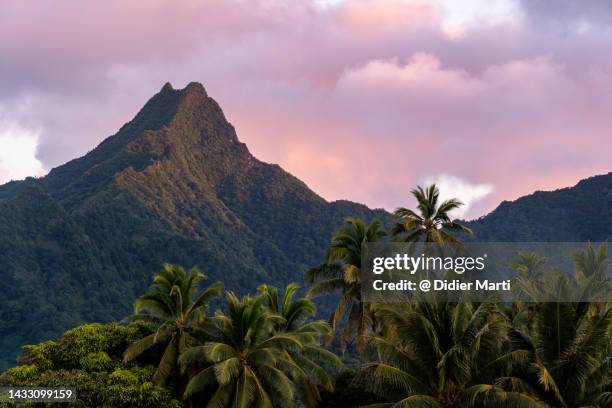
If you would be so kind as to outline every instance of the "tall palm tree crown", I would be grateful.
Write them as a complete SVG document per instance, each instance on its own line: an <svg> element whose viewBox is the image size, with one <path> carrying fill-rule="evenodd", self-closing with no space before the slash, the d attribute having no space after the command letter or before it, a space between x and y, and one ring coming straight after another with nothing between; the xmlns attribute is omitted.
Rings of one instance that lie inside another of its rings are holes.
<svg viewBox="0 0 612 408"><path fill-rule="evenodd" d="M206 305L214 298L220 296L223 286L220 282L214 283L198 294L198 284L207 277L195 267L186 272L181 266L166 264L163 271L155 275L154 282L145 295L138 298L135 303L134 314L130 319L152 322L157 326L156 332L132 344L124 353L124 361L129 362L154 346L162 344L165 348L157 369L153 378L153 382L160 385L165 384L171 375L176 371L179 355L192 345L197 343L196 337L199 330L198 325L205 317Z"/></svg>
<svg viewBox="0 0 612 408"><path fill-rule="evenodd" d="M374 325L373 315L370 310L370 305L362 301L361 294L361 267L362 245L369 243L380 241L386 234L379 220L374 220L366 227L363 221L355 218L347 218L346 225L338 230L334 235L324 263L307 271L306 280L311 286L306 294L308 298L327 293L341 292L341 298L334 312L330 318L330 323L335 333L347 312L349 314L340 339L342 346L346 347L347 342L352 336L355 329L357 333L357 346L360 351L365 347L365 335Z"/></svg>
<svg viewBox="0 0 612 408"><path fill-rule="evenodd" d="M299 355L313 345L307 340L312 337L289 332L276 332L275 328L282 324L284 319L264 306L265 298L261 296L254 297L246 296L240 299L230 292L227 296L227 314L219 313L214 320L216 330L212 335L212 340L201 346L192 347L181 356L181 363L184 368L198 363L202 368L199 373L192 377L185 392L186 398L198 394L203 396L207 407L294 407L299 405L310 407L316 406L318 395L312 366L299 363L295 360L295 355Z"/></svg>
<svg viewBox="0 0 612 408"><path fill-rule="evenodd" d="M311 391L305 394L319 398L317 385L330 392L333 388L333 379L323 367L335 371L343 366L341 360L333 353L321 346L321 339L331 334L331 328L327 322L320 320L308 320L316 315L316 308L310 299L302 298L294 299L296 291L300 288L296 283L287 284L284 294L280 298L277 288L266 285L262 285L257 289L264 297L267 309L284 319L274 325L274 333L288 333L299 339L303 346L300 350L287 350L294 362L307 371L311 377Z"/></svg>
<svg viewBox="0 0 612 408"><path fill-rule="evenodd" d="M396 223L392 229L392 235L396 240L406 242L416 242L420 241L429 242L433 242L441 244L447 243L458 245L459 241L451 232L462 232L471 235L473 234L472 230L462 224L450 219L449 212L460 207L464 204L457 199L453 198L439 204L439 190L435 183L424 189L420 186L411 191L417 201L417 205L418 213L412 210L402 207L395 210L394 215L396 219Z"/></svg>
<svg viewBox="0 0 612 408"><path fill-rule="evenodd" d="M494 303L440 303L393 303L377 305L376 312L384 323L383 335L372 336L371 342L377 348L380 358L364 367L360 375L373 392L394 402L376 405L395 408L412 407L469 407L473 406L492 407L534 407L539 406L535 399L519 392L505 390L494 385L500 369L497 362L502 355L504 343L506 339L507 321Z"/></svg>
<svg viewBox="0 0 612 408"><path fill-rule="evenodd" d="M505 388L534 395L554 407L604 407L612 406L612 362L611 353L612 347L610 329L612 322L612 308L606 303L549 303L539 303L535 323L526 331L515 329L511 330L512 348L510 352L512 372L509 376L499 381Z"/></svg>
<svg viewBox="0 0 612 408"><path fill-rule="evenodd" d="M266 306L269 310L283 318L275 327L275 331L280 332L293 332L304 331L306 327L311 331L325 334L329 330L329 326L324 322L320 321L306 322L317 313L313 302L305 298L294 299L296 293L299 288L298 284L292 283L287 285L284 294L280 298L278 288L264 284L258 287L258 292L264 297Z"/></svg>

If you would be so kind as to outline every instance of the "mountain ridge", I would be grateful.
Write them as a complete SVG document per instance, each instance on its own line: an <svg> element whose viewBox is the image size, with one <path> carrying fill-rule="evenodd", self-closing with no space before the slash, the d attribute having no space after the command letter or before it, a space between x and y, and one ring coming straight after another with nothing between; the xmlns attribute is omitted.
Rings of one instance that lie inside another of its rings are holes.
<svg viewBox="0 0 612 408"><path fill-rule="evenodd" d="M464 222L476 232L475 239L483 241L515 241L584 242L588 241L601 242L612 239L612 172L596 175L580 180L573 186L547 191L536 191L512 201L503 201L491 212L475 220Z"/></svg>

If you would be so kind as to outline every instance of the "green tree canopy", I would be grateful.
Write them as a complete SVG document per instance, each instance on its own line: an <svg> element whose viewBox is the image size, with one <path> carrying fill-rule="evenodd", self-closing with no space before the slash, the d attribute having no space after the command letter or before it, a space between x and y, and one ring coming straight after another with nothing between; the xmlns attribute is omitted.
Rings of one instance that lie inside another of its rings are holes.
<svg viewBox="0 0 612 408"><path fill-rule="evenodd" d="M343 349L356 331L357 337L357 347L362 352L365 346L365 335L375 327L375 321L369 303L362 301L361 294L361 264L362 246L367 243L380 241L386 234L379 220L374 220L366 227L363 221L355 218L347 218L345 226L341 228L334 234L324 263L307 271L306 280L311 285L307 293L308 298L327 293L340 293L341 297L330 319L330 323L334 334L337 330L348 312L340 338Z"/></svg>
<svg viewBox="0 0 612 408"><path fill-rule="evenodd" d="M315 406L318 399L318 391L314 385L319 381L308 358L298 363L295 356L308 355L309 349L314 351L311 332L289 331L278 331L285 319L264 306L264 296L246 296L240 299L230 292L227 296L227 313L218 313L214 320L216 331L212 340L201 346L192 347L181 356L181 363L184 368L195 365L202 369L190 380L185 393L185 398L200 394L208 407L267 407L280 406L287 407L298 406L298 401L307 406Z"/></svg>
<svg viewBox="0 0 612 408"><path fill-rule="evenodd" d="M485 406L529 407L537 406L536 400L517 392L507 392L495 385L496 376L500 373L500 366L496 363L501 356L508 326L506 319L494 304L441 303L401 303L381 305L376 306L376 313L384 324L384 335L374 336L371 341L379 351L380 360L366 365L360 376L369 379L367 383L372 391L395 402L385 405L395 407L452 407Z"/></svg>
<svg viewBox="0 0 612 408"><path fill-rule="evenodd" d="M512 329L510 333L512 348L508 355L512 370L511 375L499 380L507 389L523 392L536 396L552 406L569 407L588 406L599 407L612 406L612 344L611 339L612 309L610 304L556 303L538 303L534 324L529 326L529 332Z"/></svg>
<svg viewBox="0 0 612 408"><path fill-rule="evenodd" d="M464 204L454 197L439 204L439 188L434 184L424 189L420 186L410 192L417 200L417 212L407 208L401 207L395 210L394 215L396 222L392 229L392 235L395 240L406 242L416 242L421 241L442 244L451 244L455 246L461 246L460 242L454 233L460 232L472 235L473 233L471 229L456 221L451 219L449 213Z"/></svg>
<svg viewBox="0 0 612 408"><path fill-rule="evenodd" d="M163 271L155 275L153 284L145 294L136 300L132 319L154 323L158 327L155 332L135 342L125 351L124 362L132 361L146 351L157 345L163 345L164 350L153 378L154 384L165 384L171 375L177 373L177 364L179 356L190 346L198 343L197 337L200 330L199 325L205 318L205 312L208 302L214 298L220 296L223 286L220 282L214 283L198 294L198 284L207 277L196 268L186 272L181 266L166 264Z"/></svg>

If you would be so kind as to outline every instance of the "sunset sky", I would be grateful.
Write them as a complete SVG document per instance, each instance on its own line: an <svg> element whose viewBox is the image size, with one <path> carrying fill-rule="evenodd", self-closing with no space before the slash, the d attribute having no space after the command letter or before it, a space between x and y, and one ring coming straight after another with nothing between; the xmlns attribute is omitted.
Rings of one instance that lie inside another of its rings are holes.
<svg viewBox="0 0 612 408"><path fill-rule="evenodd" d="M469 204L457 216L474 218L494 209L500 202L533 192L574 185L581 178L612 171L612 1L412 0L279 1L271 0L218 1L61 1L27 0L0 3L0 182L45 174L49 169L89 151L133 117L137 110L169 80L177 89L198 80L220 104L242 140L259 159L279 164L329 200L344 198L391 210L399 205L411 205L409 190L418 183L438 182L447 195L457 196Z"/></svg>

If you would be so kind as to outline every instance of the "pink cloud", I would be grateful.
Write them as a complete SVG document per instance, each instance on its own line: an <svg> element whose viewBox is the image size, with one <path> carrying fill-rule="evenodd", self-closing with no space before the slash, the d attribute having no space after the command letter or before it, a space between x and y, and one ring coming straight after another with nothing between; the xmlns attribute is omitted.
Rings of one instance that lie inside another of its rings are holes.
<svg viewBox="0 0 612 408"><path fill-rule="evenodd" d="M538 189L559 188L584 177L609 171L611 118L607 108L612 101L612 59L607 51L612 33L606 22L599 18L590 30L575 30L569 16L554 16L556 26L567 23L568 29L560 31L538 23L529 15L523 20L507 19L494 23L464 25L458 38L449 38L443 8L424 1L372 0L347 0L335 6L322 8L309 1L242 0L172 1L157 0L136 2L63 2L34 1L0 5L0 109L22 128L38 131L37 157L47 169L82 154L119 128L167 80L179 87L194 79L203 83L211 96L218 100L241 138L260 159L280 164L328 199L347 198L390 209L407 203L410 188L420 181L445 175L463 180L468 185L490 185L495 187L466 213L474 217L492 209L501 199L511 199Z"/></svg>
<svg viewBox="0 0 612 408"><path fill-rule="evenodd" d="M358 35L366 32L370 33L374 31L404 31L407 26L424 26L428 24L434 23L438 15L437 7L431 5L425 2L414 2L398 0L362 0L345 2L339 7L333 10L334 14L334 19L344 27Z"/></svg>
<svg viewBox="0 0 612 408"><path fill-rule="evenodd" d="M584 77L576 78L548 56L527 60L513 60L503 64L490 66L479 75L471 75L463 70L444 68L436 57L428 54L416 54L404 63L397 60L371 61L362 67L348 70L338 83L337 91L338 105L344 107L346 116L359 123L359 128L368 130L370 137L392 146L399 140L409 140L412 152L406 158L417 162L423 167L416 174L441 173L460 174L476 182L492 182L499 187L490 198L488 208L503 199L527 193L538 188L553 188L575 182L576 178L607 171L609 150L604 147L612 124L612 120L606 120L603 106L595 106L597 100L605 100L608 80L602 81L603 88L594 93L592 87L585 85L592 79ZM590 121L595 115L599 122Z"/></svg>

